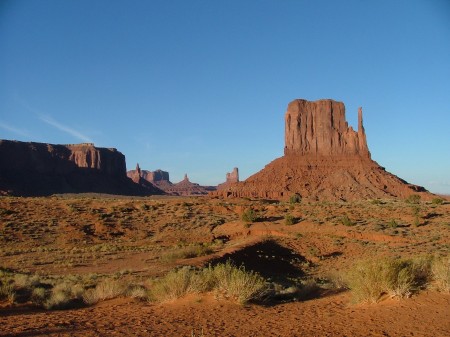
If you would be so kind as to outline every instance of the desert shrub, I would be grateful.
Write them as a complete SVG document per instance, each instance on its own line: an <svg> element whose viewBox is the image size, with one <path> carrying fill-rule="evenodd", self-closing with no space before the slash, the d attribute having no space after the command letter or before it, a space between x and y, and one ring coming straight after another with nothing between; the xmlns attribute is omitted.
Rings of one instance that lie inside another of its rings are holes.
<svg viewBox="0 0 450 337"><path fill-rule="evenodd" d="M4 281L0 281L0 300L5 299L9 302L12 303L14 302L16 295L16 293L14 287L14 283L9 281L10 280L2 280Z"/></svg>
<svg viewBox="0 0 450 337"><path fill-rule="evenodd" d="M302 198L301 197L300 195L296 193L296 194L291 195L289 199L289 202L290 204L301 203Z"/></svg>
<svg viewBox="0 0 450 337"><path fill-rule="evenodd" d="M269 291L267 298L277 301L285 302L288 301L306 300L319 297L321 288L314 279L310 278L305 280L297 281L288 285L284 284L275 283L271 283Z"/></svg>
<svg viewBox="0 0 450 337"><path fill-rule="evenodd" d="M26 274L21 274L19 273L14 275L14 282L16 287L21 288L33 288L37 286L41 283L40 276L36 275L31 276Z"/></svg>
<svg viewBox="0 0 450 337"><path fill-rule="evenodd" d="M172 262L178 259L184 259L197 257L211 254L214 250L210 247L206 245L189 245L166 253L161 256L161 259L166 262Z"/></svg>
<svg viewBox="0 0 450 337"><path fill-rule="evenodd" d="M421 199L421 196L416 194L413 194L411 195L406 198L406 202L408 203L415 204L419 204Z"/></svg>
<svg viewBox="0 0 450 337"><path fill-rule="evenodd" d="M43 306L47 309L65 309L73 307L81 302L82 298L84 294L84 288L82 285L73 283L71 282L63 281L55 285L52 289L49 297L43 302Z"/></svg>
<svg viewBox="0 0 450 337"><path fill-rule="evenodd" d="M433 202L431 203L435 205L439 205L443 204L444 200L442 198L436 197L437 198L433 198L431 202Z"/></svg>
<svg viewBox="0 0 450 337"><path fill-rule="evenodd" d="M328 281L332 289L337 289L339 290L348 289L348 283L347 276L344 272L335 270L331 270L326 273L325 277Z"/></svg>
<svg viewBox="0 0 450 337"><path fill-rule="evenodd" d="M148 297L148 293L147 289L143 286L138 285L134 285L128 289L126 295L132 298L141 299L145 299Z"/></svg>
<svg viewBox="0 0 450 337"><path fill-rule="evenodd" d="M450 254L449 256L438 258L433 261L431 269L432 271L432 276L435 282L436 288L440 291L450 293Z"/></svg>
<svg viewBox="0 0 450 337"><path fill-rule="evenodd" d="M162 302L174 300L184 296L193 291L192 286L195 272L188 267L184 267L177 270L172 271L167 274L163 277L152 282L149 295L150 299L158 302Z"/></svg>
<svg viewBox="0 0 450 337"><path fill-rule="evenodd" d="M244 267L236 267L228 261L224 264L219 264L215 266L209 266L200 270L195 270L189 267L185 267L170 272L163 277L150 283L149 300L161 302L170 301L184 296L190 293L202 293L211 291L215 291L217 295L234 300L242 304L246 303L251 300L255 300L261 297L265 292L266 288L266 284L263 278L256 273L246 271Z"/></svg>
<svg viewBox="0 0 450 337"><path fill-rule="evenodd" d="M341 223L345 226L353 226L355 225L352 221L348 216L349 215L343 215L341 218Z"/></svg>
<svg viewBox="0 0 450 337"><path fill-rule="evenodd" d="M46 298L47 294L46 289L42 287L37 287L33 289L31 295L31 300L34 304L41 305L43 304Z"/></svg>
<svg viewBox="0 0 450 337"><path fill-rule="evenodd" d="M96 287L88 290L83 294L82 293L83 302L89 305L91 305L103 300L112 299L120 296L124 294L125 288L121 282L117 280L111 279L105 279L96 285Z"/></svg>
<svg viewBox="0 0 450 337"><path fill-rule="evenodd" d="M387 224L388 227L393 228L394 228L394 229L398 227L398 223L395 221L397 220L391 219Z"/></svg>
<svg viewBox="0 0 450 337"><path fill-rule="evenodd" d="M245 222L255 222L258 218L257 214L255 210L251 208L247 208L243 213L241 217L241 220Z"/></svg>
<svg viewBox="0 0 450 337"><path fill-rule="evenodd" d="M284 218L285 225L294 225L296 222L296 218L290 214L286 214Z"/></svg>
<svg viewBox="0 0 450 337"><path fill-rule="evenodd" d="M389 258L383 259L376 259L361 261L355 264L348 273L346 278L348 286L352 293L355 302L377 302L385 294L394 297L402 298L410 296L423 282L423 264L417 263L411 260Z"/></svg>
<svg viewBox="0 0 450 337"><path fill-rule="evenodd" d="M251 271L247 272L243 266L239 267L234 266L229 260L224 264L219 264L214 267L214 275L216 279L216 284L215 289L217 293L227 298L231 298L241 304L244 304L252 300L256 300L262 298L265 294L267 290L267 286L265 280L257 273Z"/></svg>

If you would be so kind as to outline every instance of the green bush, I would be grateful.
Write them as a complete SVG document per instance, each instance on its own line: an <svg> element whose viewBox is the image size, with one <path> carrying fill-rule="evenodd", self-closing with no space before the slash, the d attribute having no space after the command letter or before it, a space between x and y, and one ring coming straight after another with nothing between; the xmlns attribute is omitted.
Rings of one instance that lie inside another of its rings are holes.
<svg viewBox="0 0 450 337"><path fill-rule="evenodd" d="M355 225L348 216L349 215L343 215L341 218L341 223L345 226L353 226Z"/></svg>
<svg viewBox="0 0 450 337"><path fill-rule="evenodd" d="M413 204L419 204L421 200L421 196L416 194L413 194L411 195L406 198L406 202Z"/></svg>
<svg viewBox="0 0 450 337"><path fill-rule="evenodd" d="M286 214L284 218L285 224L286 225L293 225L297 222L295 217L290 214Z"/></svg>
<svg viewBox="0 0 450 337"><path fill-rule="evenodd" d="M208 255L214 252L214 251L211 247L199 244L194 244L196 245L191 245L183 247L170 251L166 253L161 256L161 260L168 262L172 262L178 259L185 259Z"/></svg>
<svg viewBox="0 0 450 337"><path fill-rule="evenodd" d="M300 195L296 193L296 194L291 195L289 199L289 201L291 204L300 203L302 199Z"/></svg>
<svg viewBox="0 0 450 337"><path fill-rule="evenodd" d="M256 212L251 208L247 208L243 213L241 217L242 221L247 222L253 222L257 221L258 217Z"/></svg>
<svg viewBox="0 0 450 337"><path fill-rule="evenodd" d="M433 198L431 202L433 202L431 203L435 205L439 205L443 204L444 200L442 198L436 197L437 198Z"/></svg>
<svg viewBox="0 0 450 337"><path fill-rule="evenodd" d="M395 228L394 229L398 227L398 225L396 221L397 220L392 219L388 222L387 226L391 228Z"/></svg>

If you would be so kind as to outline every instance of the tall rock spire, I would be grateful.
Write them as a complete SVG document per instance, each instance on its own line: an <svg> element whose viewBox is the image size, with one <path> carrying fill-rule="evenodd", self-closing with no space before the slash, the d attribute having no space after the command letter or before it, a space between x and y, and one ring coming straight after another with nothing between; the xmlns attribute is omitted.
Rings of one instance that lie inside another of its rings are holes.
<svg viewBox="0 0 450 337"><path fill-rule="evenodd" d="M358 138L360 153L361 155L368 156L370 159L370 153L368 149L367 141L365 131L363 124L363 114L362 107L358 107Z"/></svg>

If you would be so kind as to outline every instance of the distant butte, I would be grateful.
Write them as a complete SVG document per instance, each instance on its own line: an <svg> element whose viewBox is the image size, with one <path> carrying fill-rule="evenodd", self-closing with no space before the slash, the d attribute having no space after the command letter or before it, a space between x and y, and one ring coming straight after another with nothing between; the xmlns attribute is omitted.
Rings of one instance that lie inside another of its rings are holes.
<svg viewBox="0 0 450 337"><path fill-rule="evenodd" d="M212 194L228 197L250 197L276 199L286 199L295 194L299 194L304 198L312 200L349 200L398 197L406 197L413 194L431 195L422 187L410 184L390 173L373 161L367 145L366 135L363 125L363 118L362 107L358 112L358 130L354 132L345 119L345 107L343 103L328 99L309 101L302 99L298 99L289 103L285 116L285 139L284 156L274 160L263 169L242 182L230 184L224 189L220 189Z"/></svg>
<svg viewBox="0 0 450 337"><path fill-rule="evenodd" d="M219 190L225 189L229 187L229 185L235 183L239 182L239 172L237 167L234 167L231 173L226 173L226 181L223 183L218 185L217 188Z"/></svg>
<svg viewBox="0 0 450 337"><path fill-rule="evenodd" d="M214 190L214 187L204 186L198 185L200 184L190 182L186 173L184 179L180 182L175 184L170 181L168 172L160 170L153 171L141 170L138 163L135 170L127 171L127 176L132 179L136 183L142 185L151 184L162 190L166 193L172 195L188 196L191 195L205 195Z"/></svg>
<svg viewBox="0 0 450 337"><path fill-rule="evenodd" d="M164 192L152 185L141 186L133 183L126 175L125 155L113 148L104 148L96 147L90 143L59 145L42 143L5 140L0 140L0 194L23 196L41 196L59 193L103 193L125 195L142 195L163 194Z"/></svg>

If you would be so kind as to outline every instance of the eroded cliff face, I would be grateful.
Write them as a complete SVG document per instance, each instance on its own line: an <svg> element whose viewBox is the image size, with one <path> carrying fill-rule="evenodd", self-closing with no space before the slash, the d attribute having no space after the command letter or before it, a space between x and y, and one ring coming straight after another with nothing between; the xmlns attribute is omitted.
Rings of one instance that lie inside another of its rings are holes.
<svg viewBox="0 0 450 337"><path fill-rule="evenodd" d="M362 118L362 109L360 108L358 114L358 132L354 131L352 127L349 127L345 119L345 107L343 103L328 99L311 102L302 99L298 99L289 103L285 117L285 147L284 151L285 155L341 156L346 155L352 156L355 155L370 158L370 154L368 148Z"/></svg>
<svg viewBox="0 0 450 337"><path fill-rule="evenodd" d="M345 108L343 103L328 99L311 102L300 98L289 103L285 117L285 141L284 156L269 163L266 167L243 182L227 184L212 194L228 197L250 197L276 199L286 199L295 194L299 194L307 200L352 200L378 198L406 197L412 194L421 193L425 199L431 196L423 187L410 184L388 172L371 159L363 123L362 108L358 112L358 130L354 131L345 120Z"/></svg>
<svg viewBox="0 0 450 337"><path fill-rule="evenodd" d="M126 170L125 155L113 148L99 148L87 143L82 144L59 145L31 142L24 142L5 140L0 140L0 189L4 194L25 195L46 195L56 193L69 193L89 192L140 195L145 195L161 192L146 190L134 185L126 176Z"/></svg>

